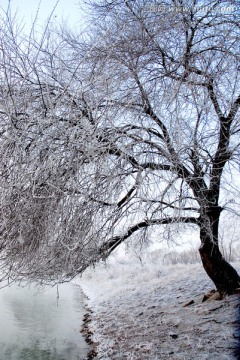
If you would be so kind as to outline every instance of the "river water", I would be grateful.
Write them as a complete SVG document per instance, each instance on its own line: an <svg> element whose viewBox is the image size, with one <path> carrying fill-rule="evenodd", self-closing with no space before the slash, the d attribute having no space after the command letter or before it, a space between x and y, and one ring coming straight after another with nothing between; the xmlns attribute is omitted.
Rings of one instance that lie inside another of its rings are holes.
<svg viewBox="0 0 240 360"><path fill-rule="evenodd" d="M58 287L48 288L41 291L34 286L28 287L24 287L13 286L0 289L0 360L83 360L86 356L89 348L79 331L81 327L84 310L84 296L79 286L71 284L63 284Z"/></svg>

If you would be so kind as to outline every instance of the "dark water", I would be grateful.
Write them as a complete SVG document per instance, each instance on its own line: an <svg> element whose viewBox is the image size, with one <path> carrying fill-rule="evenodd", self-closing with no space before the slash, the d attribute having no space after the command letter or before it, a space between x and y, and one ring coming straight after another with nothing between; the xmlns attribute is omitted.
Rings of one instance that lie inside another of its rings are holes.
<svg viewBox="0 0 240 360"><path fill-rule="evenodd" d="M25 288L14 286L7 288L0 289L0 360L83 360L86 356L89 349L82 336L79 331L81 327L84 310L84 298L80 289L77 285L67 284L58 286L59 298L57 298L57 287L49 288L40 292L36 287Z"/></svg>

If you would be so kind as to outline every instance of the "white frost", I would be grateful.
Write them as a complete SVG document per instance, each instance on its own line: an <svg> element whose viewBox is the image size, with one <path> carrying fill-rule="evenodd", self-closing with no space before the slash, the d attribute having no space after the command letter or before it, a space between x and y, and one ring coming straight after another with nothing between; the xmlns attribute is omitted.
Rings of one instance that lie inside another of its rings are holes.
<svg viewBox="0 0 240 360"><path fill-rule="evenodd" d="M200 264L167 266L146 259L142 266L137 259L117 259L111 260L107 267L103 264L98 265L94 270L90 269L86 271L81 281L83 289L89 299L88 305L92 310L92 320L89 326L93 334L92 340L97 343L98 359L111 360L127 360L196 359L216 360L223 359L234 359L234 352L237 346L237 338L238 295L229 296L222 301L206 302L202 303L202 296L214 287ZM195 302L191 305L184 307L191 300ZM239 268L239 264L234 266Z"/></svg>

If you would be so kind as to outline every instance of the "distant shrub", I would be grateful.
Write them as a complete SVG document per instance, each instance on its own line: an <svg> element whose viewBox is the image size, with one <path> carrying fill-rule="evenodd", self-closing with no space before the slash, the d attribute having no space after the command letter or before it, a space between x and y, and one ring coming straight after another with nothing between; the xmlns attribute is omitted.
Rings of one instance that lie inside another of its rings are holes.
<svg viewBox="0 0 240 360"><path fill-rule="evenodd" d="M166 254L165 255L163 258L163 264L169 265L184 264L192 264L199 263L200 261L200 256L197 250L195 249L190 249L188 250L182 251L180 252L176 251L172 251Z"/></svg>

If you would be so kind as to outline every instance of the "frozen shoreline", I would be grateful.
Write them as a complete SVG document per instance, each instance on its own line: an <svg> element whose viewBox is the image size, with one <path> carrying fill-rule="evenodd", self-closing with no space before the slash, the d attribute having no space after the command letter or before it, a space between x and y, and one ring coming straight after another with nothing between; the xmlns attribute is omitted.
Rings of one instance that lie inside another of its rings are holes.
<svg viewBox="0 0 240 360"><path fill-rule="evenodd" d="M96 347L93 341L92 342L92 337L93 333L91 331L89 326L92 320L91 316L92 312L91 309L86 307L86 311L84 316L83 319L83 323L80 331L82 334L86 342L90 347L90 349L86 358L86 360L90 360L97 359L96 355L97 357Z"/></svg>
<svg viewBox="0 0 240 360"><path fill-rule="evenodd" d="M142 266L138 264L119 263L115 262L106 267L102 264L97 266L95 270L88 269L81 280L81 285L88 298L88 306L92 312L88 327L91 339L95 345L98 354L96 359L109 360L130 360L191 359L236 359L234 352L238 345L237 320L239 304L239 296L235 295L228 297L221 301L207 302L202 303L203 294L214 288L200 264L171 266L159 268L153 264ZM189 301L194 301L191 305L184 307Z"/></svg>

